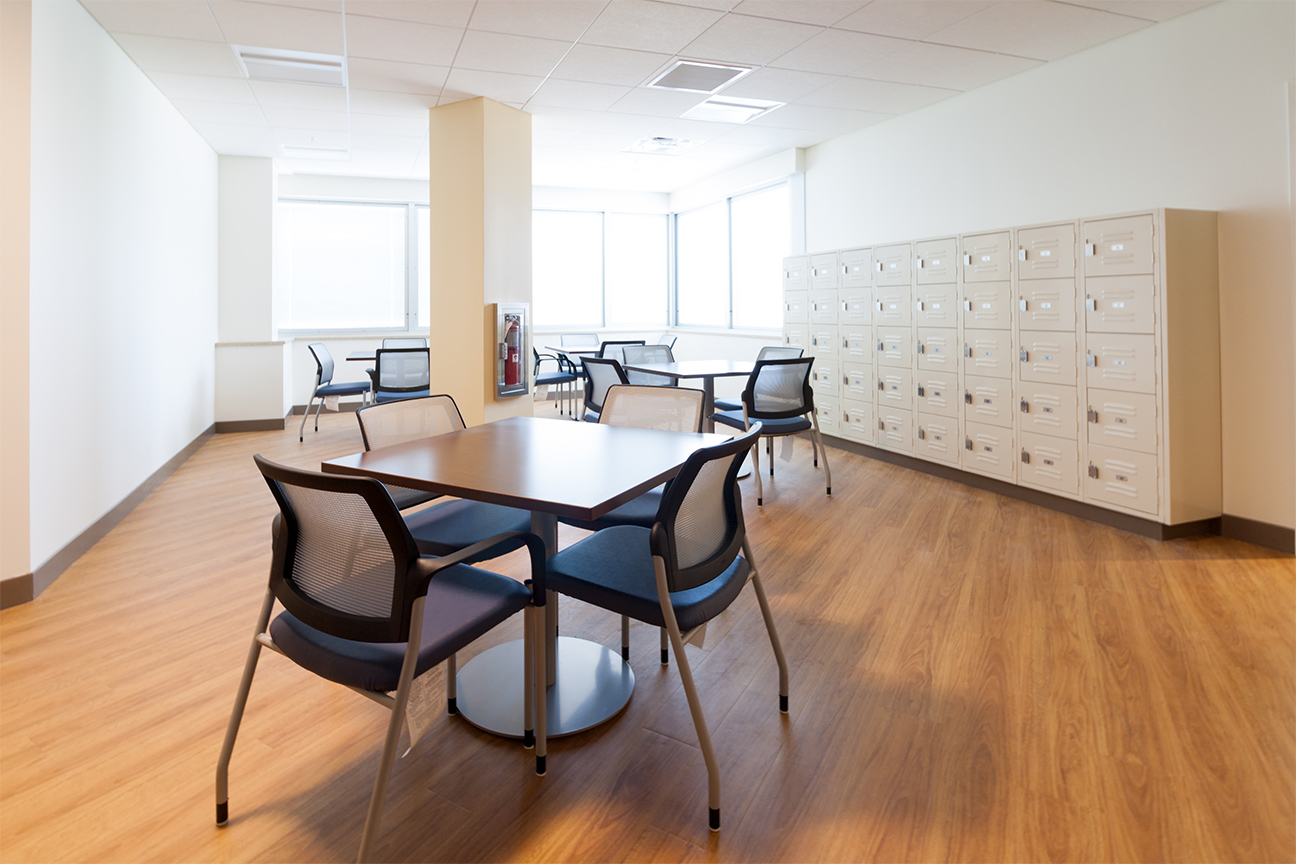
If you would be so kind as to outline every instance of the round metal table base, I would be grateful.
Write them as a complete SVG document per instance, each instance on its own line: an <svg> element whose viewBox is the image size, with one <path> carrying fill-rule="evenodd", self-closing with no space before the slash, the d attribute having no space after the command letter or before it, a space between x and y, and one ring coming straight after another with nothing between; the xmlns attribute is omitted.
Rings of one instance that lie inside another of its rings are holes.
<svg viewBox="0 0 1296 864"><path fill-rule="evenodd" d="M557 637L557 682L546 690L546 730L549 737L569 735L591 728L614 717L628 704L634 688L634 675L630 665L622 662L619 652L586 640L569 637ZM523 738L523 642L518 640L494 647L476 656L461 668L457 677L457 703L460 714L474 726L499 736Z"/></svg>

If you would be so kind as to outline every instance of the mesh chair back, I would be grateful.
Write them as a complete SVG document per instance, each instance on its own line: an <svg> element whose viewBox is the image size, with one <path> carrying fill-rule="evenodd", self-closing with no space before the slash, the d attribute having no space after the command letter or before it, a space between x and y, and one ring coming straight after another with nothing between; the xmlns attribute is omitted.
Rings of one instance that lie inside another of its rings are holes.
<svg viewBox="0 0 1296 864"><path fill-rule="evenodd" d="M700 390L674 387L640 386L631 385L613 385L608 389L599 420L602 424L673 431L702 432L704 393Z"/></svg>
<svg viewBox="0 0 1296 864"><path fill-rule="evenodd" d="M598 336L594 334L562 334L560 337L560 345L564 348L569 348L573 349L598 347L600 342Z"/></svg>
<svg viewBox="0 0 1296 864"><path fill-rule="evenodd" d="M737 483L737 476L744 458L759 435L761 424L756 423L746 433L724 444L699 450L690 456L664 494L650 540L652 553L664 560L669 591L675 592L698 587L722 574L738 557L745 534L740 492Z"/></svg>
<svg viewBox="0 0 1296 864"><path fill-rule="evenodd" d="M803 356L803 348L785 346L763 346L758 354L757 360L778 359L788 359L799 358Z"/></svg>
<svg viewBox="0 0 1296 864"><path fill-rule="evenodd" d="M670 334L663 334L659 339L657 343L659 345L663 345L673 349L673 347L678 337Z"/></svg>
<svg viewBox="0 0 1296 864"><path fill-rule="evenodd" d="M412 348L428 348L428 343L426 338L384 338L382 341L382 348L387 349Z"/></svg>
<svg viewBox="0 0 1296 864"><path fill-rule="evenodd" d="M813 392L809 381L814 357L771 360L758 360L749 377L742 397L749 419L778 419L805 415L813 410Z"/></svg>
<svg viewBox="0 0 1296 864"><path fill-rule="evenodd" d="M465 423L452 397L445 394L376 404L362 408L357 413L365 449L369 450L426 438L465 428Z"/></svg>
<svg viewBox="0 0 1296 864"><path fill-rule="evenodd" d="M616 384L629 384L622 366L615 360L589 357L583 360L587 378L585 400L586 407L597 414L602 412L608 389Z"/></svg>
<svg viewBox="0 0 1296 864"><path fill-rule="evenodd" d="M622 340L618 341L605 341L600 344L598 357L608 359L614 359L621 363L625 363L623 352L624 347L628 345L641 346L645 344L645 340Z"/></svg>
<svg viewBox="0 0 1296 864"><path fill-rule="evenodd" d="M383 349L377 350L376 359L376 367L378 389L391 392L402 392L424 390L430 388L430 369L428 348Z"/></svg>
<svg viewBox="0 0 1296 864"><path fill-rule="evenodd" d="M674 358L670 347L663 345L626 345L622 350L625 364L648 363L674 363ZM630 384L653 386L671 386L676 382L668 376L631 370L625 370Z"/></svg>
<svg viewBox="0 0 1296 864"><path fill-rule="evenodd" d="M317 387L330 383L334 372L334 362L330 353L324 343L310 343L308 347L317 365Z"/></svg>
<svg viewBox="0 0 1296 864"><path fill-rule="evenodd" d="M339 638L372 642L407 641L416 572L411 565L418 560L418 550L390 496L378 481L367 478L333 476L279 466L257 455L255 461L280 506L280 516L276 519L270 588L288 611L310 626Z"/></svg>

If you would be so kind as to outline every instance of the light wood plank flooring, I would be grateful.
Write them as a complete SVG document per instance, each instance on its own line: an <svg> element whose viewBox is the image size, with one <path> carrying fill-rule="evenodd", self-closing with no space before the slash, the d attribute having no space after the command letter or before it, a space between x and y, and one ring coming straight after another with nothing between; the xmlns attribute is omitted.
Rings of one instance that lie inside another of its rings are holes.
<svg viewBox="0 0 1296 864"><path fill-rule="evenodd" d="M534 777L530 753L448 716L395 768L378 855L405 861L1288 861L1296 857L1296 572L1291 557L1219 538L1161 543L832 449L835 494L829 499L801 441L791 462L780 462L758 512L750 480L743 481L748 525L792 669L790 716L778 714L776 667L750 590L711 628L703 649L689 649L723 770L724 830L706 831L705 772L676 670L657 665L657 632L636 624L632 633L637 690L625 714L594 731L551 742L548 777ZM331 414L299 445L295 430L217 436L35 602L0 612L0 861L347 861L355 858L387 713L366 700L264 653L232 764L229 826L214 827L213 769L266 580L273 501L250 460L253 452L300 467L362 447L354 417ZM612 615L566 600L562 632L617 644L619 621ZM479 643L482 648L521 635L519 617ZM516 553L495 566L517 577L524 571Z"/></svg>

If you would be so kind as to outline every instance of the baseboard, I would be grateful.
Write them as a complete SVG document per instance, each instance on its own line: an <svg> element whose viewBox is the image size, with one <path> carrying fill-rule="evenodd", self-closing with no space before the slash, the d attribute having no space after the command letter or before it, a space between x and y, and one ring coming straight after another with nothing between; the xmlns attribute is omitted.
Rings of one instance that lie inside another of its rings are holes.
<svg viewBox="0 0 1296 864"><path fill-rule="evenodd" d="M114 507L79 535L35 569L31 577L30 597L17 602L26 602L38 596L80 557L114 528L215 434L215 424L207 429L158 469ZM12 593L19 594L16 587Z"/></svg>
<svg viewBox="0 0 1296 864"><path fill-rule="evenodd" d="M34 599L33 582L33 574L29 573L21 576L11 578L0 581L0 609L8 608L26 603Z"/></svg>
<svg viewBox="0 0 1296 864"><path fill-rule="evenodd" d="M1288 553L1296 553L1296 529L1288 528L1242 517L1225 514L1221 519L1221 529L1219 533L1223 536Z"/></svg>
<svg viewBox="0 0 1296 864"><path fill-rule="evenodd" d="M215 433L220 434L267 431L281 431L287 427L287 422L285 418L277 419L233 421L219 421L215 423L214 428Z"/></svg>
<svg viewBox="0 0 1296 864"><path fill-rule="evenodd" d="M345 402L340 402L337 411L332 413L344 413L357 411L366 404L361 401L349 401ZM306 412L306 405L294 405L290 415L300 415Z"/></svg>

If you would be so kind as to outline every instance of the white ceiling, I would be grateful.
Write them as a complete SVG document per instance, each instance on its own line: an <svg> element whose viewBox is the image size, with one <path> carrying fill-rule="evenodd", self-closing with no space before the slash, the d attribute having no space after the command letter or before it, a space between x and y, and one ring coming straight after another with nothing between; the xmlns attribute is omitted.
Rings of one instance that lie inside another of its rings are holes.
<svg viewBox="0 0 1296 864"><path fill-rule="evenodd" d="M779 150L809 146L1004 78L1206 5L1206 0L655 0L80 0L219 154L275 157L290 172L408 178L427 178L427 108L483 95L532 113L535 185L667 192ZM725 95L787 102L786 106L743 125L678 119L707 96L643 86L678 58L750 65L755 70L722 91ZM230 44L345 55L349 80L346 88L247 81ZM649 135L704 142L680 156L632 154L623 149ZM282 146L347 148L346 161L286 159Z"/></svg>

